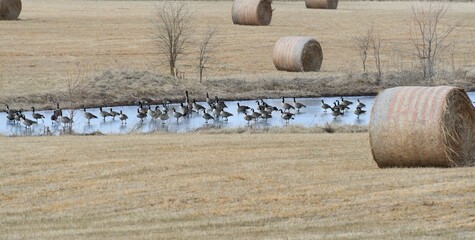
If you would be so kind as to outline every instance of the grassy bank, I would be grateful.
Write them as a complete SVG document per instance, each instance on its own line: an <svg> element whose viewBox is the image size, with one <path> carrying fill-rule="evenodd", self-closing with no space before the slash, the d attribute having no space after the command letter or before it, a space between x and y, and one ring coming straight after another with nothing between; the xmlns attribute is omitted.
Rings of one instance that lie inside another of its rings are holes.
<svg viewBox="0 0 475 240"><path fill-rule="evenodd" d="M474 172L469 168L435 169L379 169L371 158L367 134L196 134L159 134L116 136L0 138L0 143L4 149L0 161L2 168L0 178L0 236L10 239L62 239L66 238L93 239L224 239L298 238L353 239L427 238L436 239L470 239L475 236L474 195Z"/></svg>

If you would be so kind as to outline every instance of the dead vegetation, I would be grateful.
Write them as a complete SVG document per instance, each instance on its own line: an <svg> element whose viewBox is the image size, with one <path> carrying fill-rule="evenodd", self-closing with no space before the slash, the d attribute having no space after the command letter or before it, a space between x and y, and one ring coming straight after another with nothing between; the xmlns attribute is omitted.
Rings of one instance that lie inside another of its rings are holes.
<svg viewBox="0 0 475 240"><path fill-rule="evenodd" d="M0 236L10 239L66 239L77 238L118 239L275 239L285 237L291 239L412 239L416 238L469 239L474 238L475 218L473 211L474 202L475 172L470 168L437 169L433 168L403 169L379 169L370 154L368 134L288 134L284 133L236 134L161 134L118 136L73 136L10 138L0 137L0 141L3 151L0 158L2 169L0 179Z"/></svg>

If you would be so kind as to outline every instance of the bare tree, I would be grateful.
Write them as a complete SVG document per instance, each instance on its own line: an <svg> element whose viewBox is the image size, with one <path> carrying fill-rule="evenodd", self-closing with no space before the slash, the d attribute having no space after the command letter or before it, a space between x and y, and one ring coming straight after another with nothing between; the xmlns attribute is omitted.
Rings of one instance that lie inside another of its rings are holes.
<svg viewBox="0 0 475 240"><path fill-rule="evenodd" d="M154 37L160 53L164 54L166 56L168 64L170 68L170 74L176 77L176 64L177 60L183 53L191 41L192 32L193 14L185 2L166 2L161 5L156 7L157 9L156 14L157 18L154 22L155 30L155 35Z"/></svg>
<svg viewBox="0 0 475 240"><path fill-rule="evenodd" d="M377 34L377 36L373 38L371 42L372 44L373 54L375 61L375 65L377 73L376 74L376 82L378 86L382 79L382 74L381 55L381 38L379 34Z"/></svg>
<svg viewBox="0 0 475 240"><path fill-rule="evenodd" d="M206 65L210 57L209 55L212 49L211 48L211 40L212 38L216 32L216 27L214 28L208 28L208 30L206 34L198 45L199 49L199 66L198 64L199 71L199 75L200 83L202 82L203 74L204 71L206 67Z"/></svg>
<svg viewBox="0 0 475 240"><path fill-rule="evenodd" d="M454 24L449 24L444 22L444 19L449 8L447 4L441 3L430 3L428 4L413 5L412 8L411 36L413 45L415 46L417 52L417 56L421 64L424 78L427 79L433 77L435 73L435 66L444 50L451 44L446 42L447 38L462 22L458 21Z"/></svg>
<svg viewBox="0 0 475 240"><path fill-rule="evenodd" d="M353 43L355 44L359 51L360 57L362 61L363 67L363 72L366 73L366 61L368 56L368 52L373 38L373 27L371 27L371 28L367 30L366 34L361 35L352 37Z"/></svg>

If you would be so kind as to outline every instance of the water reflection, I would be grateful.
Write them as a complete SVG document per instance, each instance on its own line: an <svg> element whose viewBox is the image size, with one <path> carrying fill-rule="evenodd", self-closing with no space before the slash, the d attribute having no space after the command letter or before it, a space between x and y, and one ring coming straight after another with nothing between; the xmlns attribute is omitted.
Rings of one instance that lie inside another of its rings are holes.
<svg viewBox="0 0 475 240"><path fill-rule="evenodd" d="M125 134L135 132L149 132L153 131L174 132L189 132L201 128L232 128L249 126L244 118L244 114L237 111L238 103L258 110L256 100L249 100L245 101L226 101L227 108L225 110L233 114L227 121L220 119L211 119L207 122L201 115L194 113L188 118L179 118L178 122L173 115L173 111L169 111L169 120L163 121L159 118L153 119L148 115L142 122L136 117L137 113L137 106L129 106L113 107L112 109L118 112L122 110L128 117L127 122L123 124L119 118L108 118L104 121L100 116L99 109L87 109L87 111L92 113L99 117L98 119L91 119L90 123L84 118L82 110L68 111L63 109L63 115L69 116L73 115L73 120L72 131L82 134L89 134L99 132L105 134ZM342 116L335 118L331 115L331 110L324 112L321 106L321 99L331 105L337 100L342 100L338 97L320 98L301 98L296 100L307 106L299 111L291 111L295 114L294 118L289 121L288 125L299 125L307 127L326 124L365 125L369 125L370 114L374 99L374 96L356 96L352 97L344 97L348 100L355 102L346 113ZM26 129L22 124L18 124L8 121L4 112L0 112L0 134L5 135L41 135L45 134L58 135L63 131L69 129L59 122L52 122L50 118L54 111L35 111L44 115L45 119L44 123L40 121L30 129ZM250 120L249 125L259 127L283 126L287 125L285 120L281 118L281 113L278 111L274 111L271 118L265 120L260 118L258 121ZM353 113L358 99L366 105L366 113L359 116L359 118ZM281 109L281 99L265 99L266 103ZM170 104L169 109L175 108L179 112L180 104ZM26 117L32 119L32 112L24 112ZM475 92L469 92L469 97L473 99L475 95ZM200 102L198 103L208 108L208 103ZM286 102L293 104L293 101L289 98ZM155 105L150 107L155 110Z"/></svg>

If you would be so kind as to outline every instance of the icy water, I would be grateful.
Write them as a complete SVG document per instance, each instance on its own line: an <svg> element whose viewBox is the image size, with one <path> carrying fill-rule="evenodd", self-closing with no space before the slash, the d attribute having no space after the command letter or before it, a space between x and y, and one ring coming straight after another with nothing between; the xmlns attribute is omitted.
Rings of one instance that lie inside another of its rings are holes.
<svg viewBox="0 0 475 240"><path fill-rule="evenodd" d="M170 118L166 123L158 119L153 121L149 116L142 121L136 117L138 106L125 106L113 107L113 110L119 112L121 109L128 117L127 124L123 124L117 117L114 119L108 117L105 121L100 117L98 108L86 109L100 118L92 119L89 124L84 117L82 108L74 110L74 122L72 128L74 132L81 134L88 134L98 132L105 134L124 134L134 132L148 132L155 131L178 132L189 132L204 127L210 127L233 128L250 126L273 127L280 127L290 125L298 125L306 127L319 126L327 124L358 125L368 125L372 106L374 100L374 96L352 96L343 98L347 100L355 102L344 115L336 118L333 117L330 109L326 113L321 107L321 100L332 106L334 101L341 99L339 97L319 98L297 98L296 100L306 105L306 108L302 108L299 112L292 110L295 114L295 118L287 124L281 117L281 113L278 111L273 112L272 117L266 121L260 119L256 122L252 121L248 124L244 117L244 113L237 113L237 103L251 107L257 110L257 105L256 100L236 101L226 101L227 108L225 110L233 114L226 122L222 119L205 121L201 115L194 113L188 118L181 118L177 121L173 116L173 111L169 112ZM44 124L41 120L37 124L32 126L31 129L26 129L24 125L10 122L6 117L6 113L0 112L0 134L9 136L22 135L36 135L49 134L56 135L60 134L63 129L62 123L52 123L50 118L54 111L36 111L45 116ZM354 112L358 99L366 105L366 113L357 118ZM264 99L266 103L281 109L281 99ZM169 109L174 108L180 112L180 104L170 104ZM63 108L63 115L70 116L71 111ZM24 112L26 118L32 119L32 112ZM475 97L475 92L469 92L468 94L472 101ZM293 104L293 98L285 98L286 102ZM208 103L198 102L207 108ZM110 107L103 107L103 110L109 111ZM152 105L153 110L156 105ZM13 108L16 106L9 106Z"/></svg>

